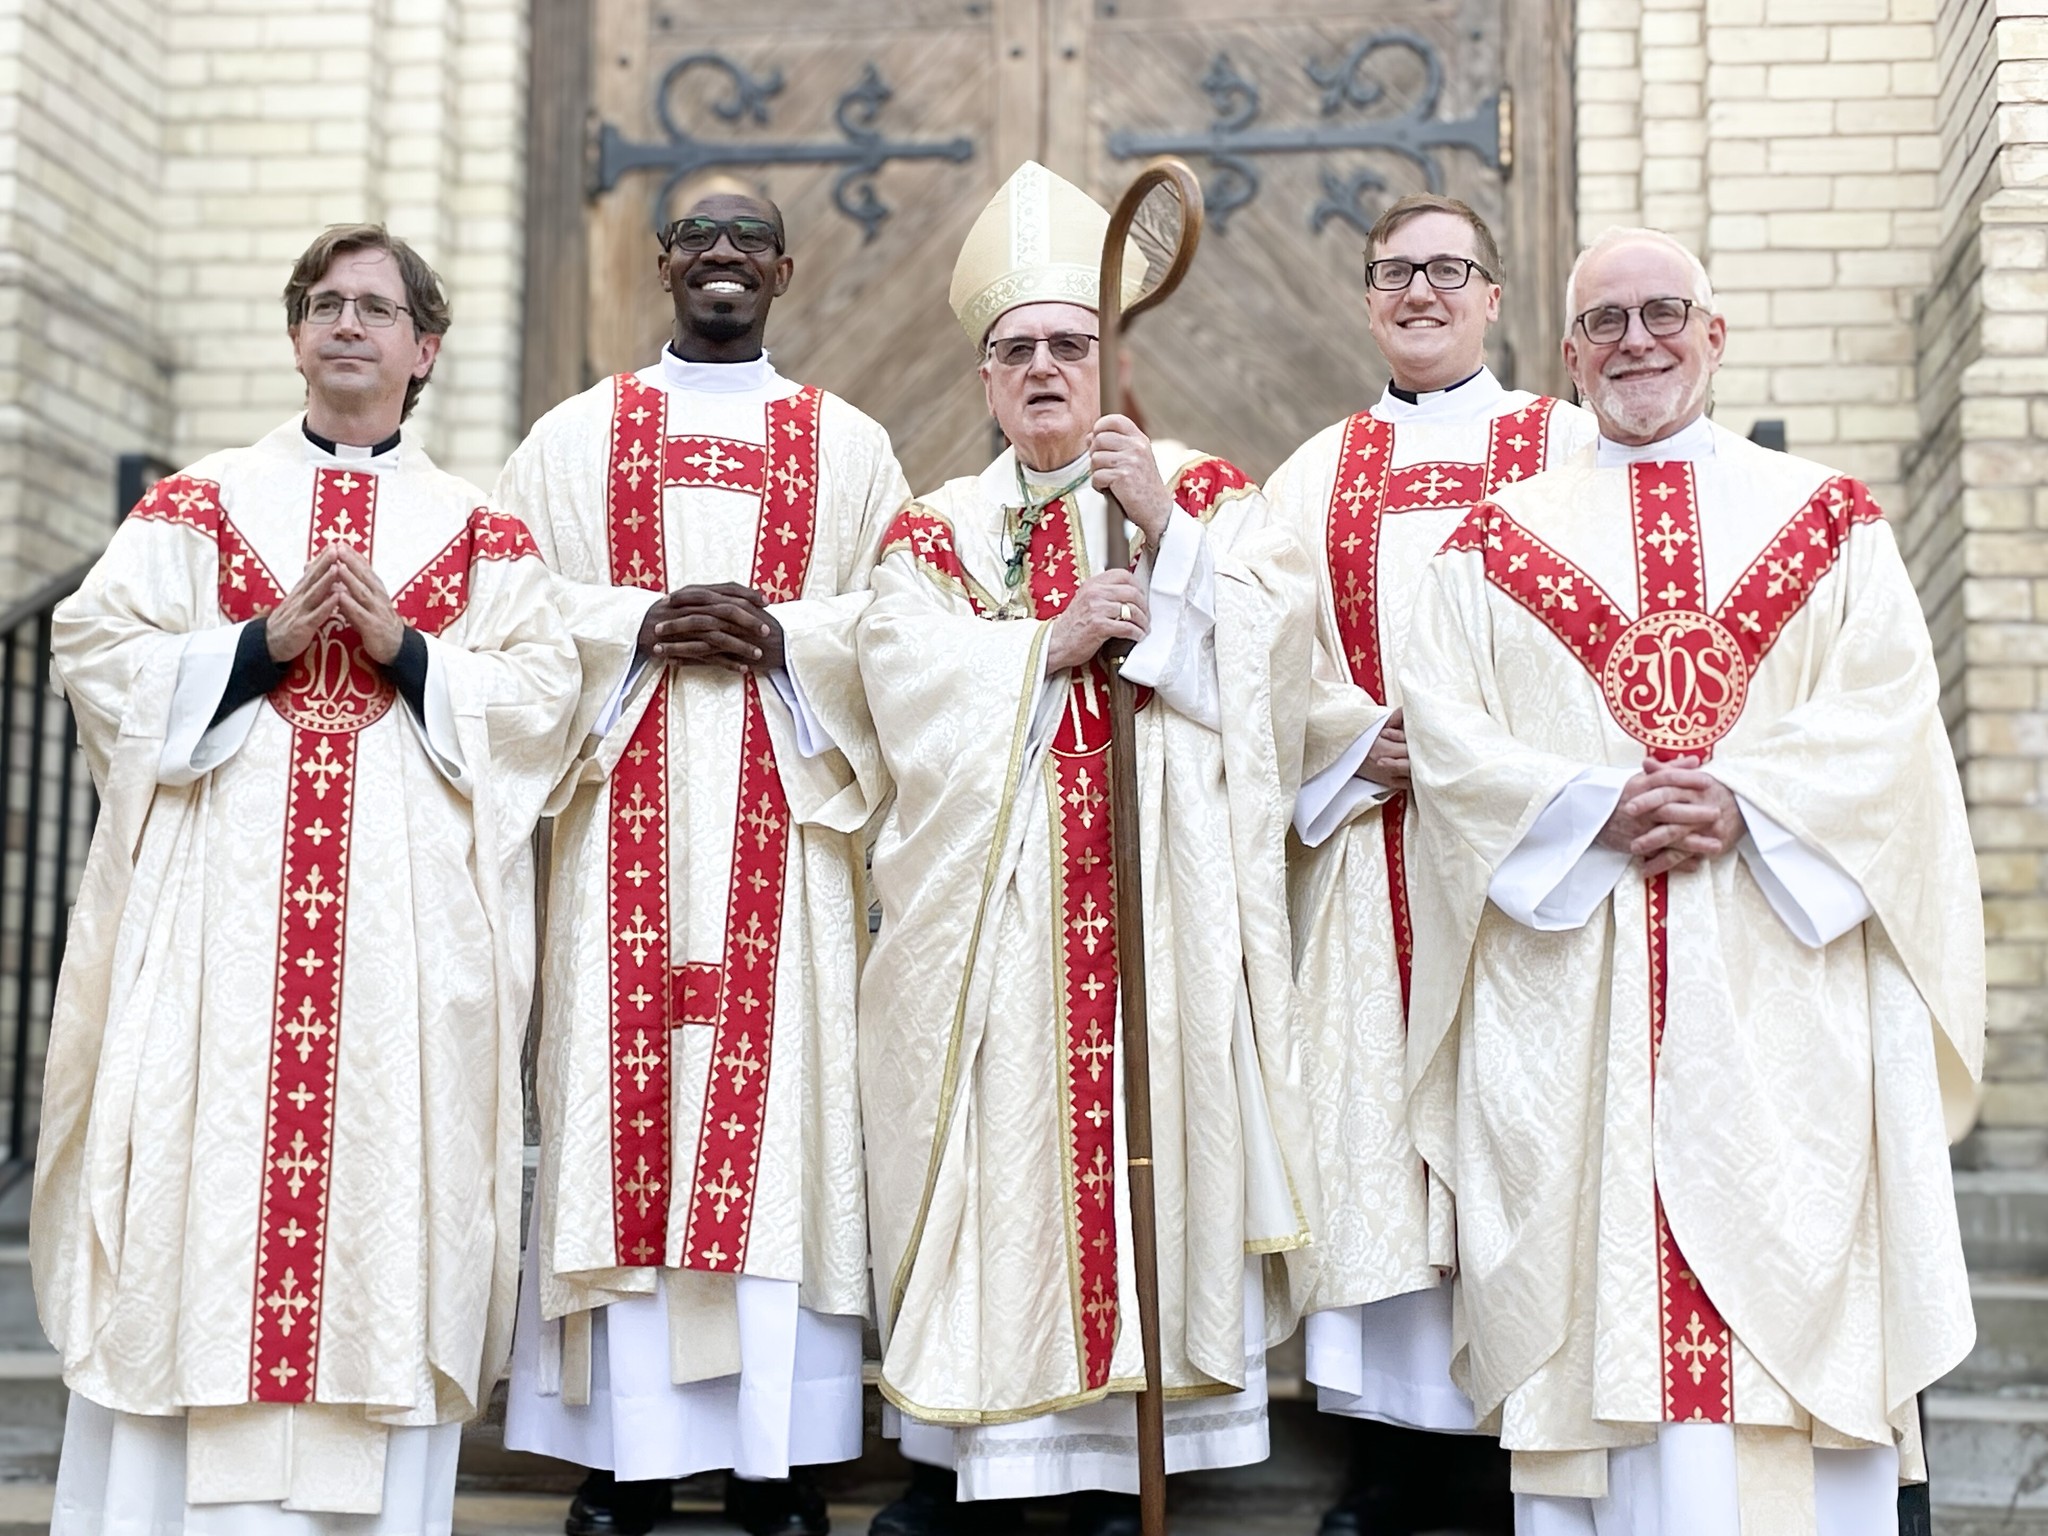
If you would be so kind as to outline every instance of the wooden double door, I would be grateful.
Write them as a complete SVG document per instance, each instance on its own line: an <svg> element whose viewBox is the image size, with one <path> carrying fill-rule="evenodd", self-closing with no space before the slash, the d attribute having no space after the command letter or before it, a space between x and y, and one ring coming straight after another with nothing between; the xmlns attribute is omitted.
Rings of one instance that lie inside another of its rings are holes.
<svg viewBox="0 0 2048 1536"><path fill-rule="evenodd" d="M915 489L982 467L993 447L973 354L945 302L953 259L974 217L1020 161L1035 157L1109 204L1152 152L1181 153L1205 181L1211 228L1182 292L1132 331L1136 395L1152 431L1225 455L1260 477L1312 432L1373 399L1386 376L1363 319L1362 232L1393 197L1432 187L1468 199L1501 235L1509 284L1491 361L1510 383L1555 388L1562 280L1572 237L1566 0L1273 0L1261 15L1228 0L535 0L525 402L529 417L601 375L650 363L668 334L671 313L655 279L655 227L699 176L721 172L760 188L784 209L797 271L770 319L769 348L784 373L839 393L888 426Z"/></svg>

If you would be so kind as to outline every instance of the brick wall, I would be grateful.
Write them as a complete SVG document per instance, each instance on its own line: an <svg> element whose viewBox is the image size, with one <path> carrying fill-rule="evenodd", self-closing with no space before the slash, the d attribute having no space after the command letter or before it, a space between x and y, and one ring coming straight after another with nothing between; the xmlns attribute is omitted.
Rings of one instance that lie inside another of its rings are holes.
<svg viewBox="0 0 2048 1536"><path fill-rule="evenodd" d="M414 426L442 465L488 486L516 440L526 5L511 0L325 0L317 7L249 4L242 0L23 0L0 25L0 157L0 598L96 549L111 522L114 457L138 449L178 462L264 433L302 404L278 299L291 259L324 223L381 218L434 262L455 298L455 324Z"/></svg>

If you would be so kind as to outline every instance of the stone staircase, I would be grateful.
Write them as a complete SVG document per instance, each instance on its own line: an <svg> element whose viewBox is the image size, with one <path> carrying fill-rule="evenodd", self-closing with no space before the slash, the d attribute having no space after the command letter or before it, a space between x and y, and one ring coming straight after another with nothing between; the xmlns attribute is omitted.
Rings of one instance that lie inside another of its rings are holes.
<svg viewBox="0 0 2048 1536"><path fill-rule="evenodd" d="M1924 1404L1936 1536L2048 1536L2048 1172L1958 1172L1956 1187L1980 1337L1970 1358L1926 1396ZM1346 1426L1314 1412L1312 1392L1301 1384L1298 1338L1273 1359L1273 1455L1262 1465L1174 1480L1175 1536L1311 1536L1319 1513L1341 1490L1346 1457ZM28 1536L45 1531L66 1402L56 1362L35 1321L26 1250L26 1181L0 1193L0 1536ZM525 1536L560 1530L561 1511L580 1474L563 1464L503 1449L500 1406L465 1434L457 1536ZM892 1496L906 1478L905 1464L872 1426L864 1458L827 1471L837 1530L859 1536L872 1509ZM715 1515L715 1478L679 1487L675 1530L711 1536L730 1531Z"/></svg>

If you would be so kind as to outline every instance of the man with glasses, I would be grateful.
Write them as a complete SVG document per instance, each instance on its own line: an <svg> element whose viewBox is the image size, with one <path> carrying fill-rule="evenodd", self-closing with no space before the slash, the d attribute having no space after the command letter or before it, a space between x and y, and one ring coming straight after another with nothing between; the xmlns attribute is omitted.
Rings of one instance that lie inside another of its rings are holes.
<svg viewBox="0 0 2048 1536"><path fill-rule="evenodd" d="M771 307L794 276L778 208L738 187L708 191L663 231L655 268L674 313L671 341L651 367L607 380L545 415L506 467L498 495L528 521L561 579L556 594L584 657L589 728L556 798L538 1075L542 1149L507 1421L507 1444L595 1468L567 1522L573 1533L644 1530L667 1508L667 1479L730 1467L728 1512L758 1535L827 1530L823 1497L790 1469L859 1455L867 1267L854 1044L854 990L865 933L861 840L880 781L853 651L853 627L882 530L909 495L884 429L836 397L778 374L763 347Z"/></svg>
<svg viewBox="0 0 2048 1536"><path fill-rule="evenodd" d="M1514 1453L1518 1529L1532 1536L1724 1536L1770 1529L1852 1536L1893 1529L1899 1479L1924 1477L1914 1396L1967 1355L1974 1335L1944 1135L1967 1126L1983 1041L1982 926L1975 865L1922 612L1890 531L1864 485L1817 464L1753 446L1705 415L1727 330L1700 262L1668 235L1620 229L1598 239L1572 271L1564 359L1601 428L1597 446L1474 509L1423 579L1402 674L1431 903L1414 963L1410 1127L1457 1200L1462 1386Z"/></svg>
<svg viewBox="0 0 2048 1536"><path fill-rule="evenodd" d="M1134 1384L1141 1376L1122 1135L1116 916L1111 870L1106 642L1134 641L1124 675L1152 690L1137 715L1167 1447L1169 1471L1244 1464L1267 1454L1264 1346L1295 1317L1285 1262L1307 1243L1316 1194L1297 1066L1281 846L1297 780L1313 640L1307 559L1235 467L1195 452L1160 453L1126 416L1099 417L1097 267L1108 215L1078 188L1027 162L972 227L953 274L952 307L978 353L987 404L1011 445L981 475L949 482L904 511L887 536L858 643L878 740L895 790L873 854L883 925L861 982L861 1074L885 1398L918 1481L870 1527L875 1536L986 1532L995 1518L965 1501L1073 1493L1068 1530L1090 1536L1137 1531ZM1107 491L1114 494L1142 552L1134 570L1107 566Z"/></svg>
<svg viewBox="0 0 2048 1536"><path fill-rule="evenodd" d="M72 1389L51 1526L64 1534L449 1530L461 1426L485 1407L510 1347L522 1181L520 1055L533 979L531 833L554 781L576 691L576 657L528 531L432 464L404 423L430 377L451 314L437 277L417 253L377 225L329 228L294 264L283 302L307 407L255 445L213 453L152 488L54 619L54 666L103 801L54 1005L30 1232L39 1312Z"/></svg>
<svg viewBox="0 0 2048 1536"><path fill-rule="evenodd" d="M1416 1151L1405 1121L1406 1008L1413 951L1435 936L1414 922L1409 888L1431 878L1410 856L1414 817L1398 670L1412 604L1424 567L1475 503L1591 443L1593 418L1571 405L1504 388L1484 363L1485 335L1501 309L1501 259L1490 229L1466 203L1424 193L1392 203L1367 237L1366 317L1392 378L1379 402L1314 436L1273 476L1267 494L1320 558L1319 615L1328 704L1339 710L1368 705L1373 723L1330 768L1303 787L1290 848L1308 1069L1326 1221L1317 1234L1320 1262L1307 1325L1307 1371L1323 1411L1359 1418L1352 1489L1322 1520L1323 1536L1381 1536L1506 1518L1507 1472L1491 1443L1423 1431L1471 1435L1472 1405L1451 1381L1450 1198Z"/></svg>

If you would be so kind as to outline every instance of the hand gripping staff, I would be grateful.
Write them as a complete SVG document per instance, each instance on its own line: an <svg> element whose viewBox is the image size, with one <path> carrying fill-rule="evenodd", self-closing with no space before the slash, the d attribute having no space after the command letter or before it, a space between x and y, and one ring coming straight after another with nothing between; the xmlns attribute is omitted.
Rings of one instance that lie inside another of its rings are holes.
<svg viewBox="0 0 2048 1536"><path fill-rule="evenodd" d="M1110 673L1112 863L1114 872L1132 1247L1145 1382L1136 1404L1142 1536L1165 1536L1165 1462L1144 939L1139 840L1134 691L1120 670L1131 643L1114 640L1103 649ZM1120 411L1118 333L1133 317L1163 300L1178 286L1194 256L1204 219L1201 186L1182 160L1162 157L1146 165L1116 205L1106 233L1100 269L1100 410L1104 416ZM1120 305L1126 240L1149 198L1156 212L1178 200L1178 238L1162 279L1125 309ZM1122 508L1109 496L1107 566L1128 566L1130 556Z"/></svg>

